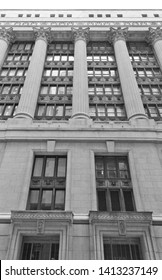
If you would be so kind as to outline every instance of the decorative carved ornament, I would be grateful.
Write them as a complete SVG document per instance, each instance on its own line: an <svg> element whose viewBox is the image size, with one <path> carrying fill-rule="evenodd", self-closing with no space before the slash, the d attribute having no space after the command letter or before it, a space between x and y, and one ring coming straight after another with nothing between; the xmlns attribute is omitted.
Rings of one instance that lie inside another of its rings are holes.
<svg viewBox="0 0 162 280"><path fill-rule="evenodd" d="M149 30L149 34L147 38L146 38L148 42L150 42L154 44L156 41L161 40L162 40L162 29L159 28L161 27L154 28L150 27Z"/></svg>
<svg viewBox="0 0 162 280"><path fill-rule="evenodd" d="M152 213L150 212L121 212L115 213L111 212L100 212L90 211L90 222L93 223L97 223L113 221L122 221L135 222L147 222L151 223L152 219Z"/></svg>
<svg viewBox="0 0 162 280"><path fill-rule="evenodd" d="M12 27L8 28L3 27L1 28L0 29L0 39L2 39L6 41L7 43L14 42L15 36L14 38L13 32L13 28Z"/></svg>
<svg viewBox="0 0 162 280"><path fill-rule="evenodd" d="M90 28L89 27L84 29L81 27L77 28L72 28L72 32L75 43L77 40L83 40L87 42L89 38L89 32Z"/></svg>
<svg viewBox="0 0 162 280"><path fill-rule="evenodd" d="M13 223L16 222L22 222L29 220L27 221L38 220L50 220L72 222L73 218L73 216L72 212L68 212L44 211L32 211L26 210L28 211L12 211L11 214L11 220Z"/></svg>
<svg viewBox="0 0 162 280"><path fill-rule="evenodd" d="M118 40L124 40L124 42L127 38L128 34L128 29L127 27L123 28L119 27L120 28L115 28L111 27L110 30L108 37L110 42L113 43L114 43Z"/></svg>
<svg viewBox="0 0 162 280"><path fill-rule="evenodd" d="M38 28L34 27L33 29L36 41L38 39L42 39L46 41L48 43L50 43L51 39L51 28L46 28L42 27Z"/></svg>

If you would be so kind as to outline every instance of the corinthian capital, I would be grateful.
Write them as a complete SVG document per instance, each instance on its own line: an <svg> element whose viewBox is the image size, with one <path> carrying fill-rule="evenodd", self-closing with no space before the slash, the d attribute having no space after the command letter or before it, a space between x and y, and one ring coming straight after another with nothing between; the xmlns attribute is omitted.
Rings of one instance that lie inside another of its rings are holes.
<svg viewBox="0 0 162 280"><path fill-rule="evenodd" d="M160 27L154 28L150 27L149 30L149 34L147 38L146 38L149 43L150 41L153 45L156 41L161 40L162 40L162 29L161 31Z"/></svg>
<svg viewBox="0 0 162 280"><path fill-rule="evenodd" d="M13 42L15 37L14 37L13 33L13 29L12 28L8 28L8 29L4 27L2 28L0 28L0 39L6 40L5 41L9 44L11 42Z"/></svg>
<svg viewBox="0 0 162 280"><path fill-rule="evenodd" d="M89 29L91 28L87 28L83 29L82 27L78 27L80 28L75 29L77 28L72 28L72 32L75 43L77 40L83 40L87 42L89 38Z"/></svg>
<svg viewBox="0 0 162 280"><path fill-rule="evenodd" d="M109 36L108 37L110 42L114 43L118 40L124 40L124 42L127 38L128 30L127 26L126 28L120 28L122 27L116 28L111 27L110 30Z"/></svg>
<svg viewBox="0 0 162 280"><path fill-rule="evenodd" d="M39 39L45 40L48 44L51 40L51 28L45 28L41 27L39 28L33 28L34 33L36 40Z"/></svg>

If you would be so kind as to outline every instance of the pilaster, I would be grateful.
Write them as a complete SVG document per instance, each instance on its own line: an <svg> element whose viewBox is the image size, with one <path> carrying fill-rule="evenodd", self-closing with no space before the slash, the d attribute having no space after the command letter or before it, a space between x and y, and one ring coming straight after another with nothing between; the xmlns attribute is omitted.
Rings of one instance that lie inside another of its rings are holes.
<svg viewBox="0 0 162 280"><path fill-rule="evenodd" d="M15 117L15 118L20 117L34 118L35 111L39 92L44 65L46 54L48 42L50 38L50 28L44 28L40 27L42 28L34 28L34 34L36 39L34 48L31 60L27 74L24 85L21 97Z"/></svg>
<svg viewBox="0 0 162 280"><path fill-rule="evenodd" d="M110 33L109 40L113 43L117 64L123 95L125 105L128 119L135 118L146 118L145 112L144 109L140 95L136 79L134 74L126 44L126 40L128 32L128 28L123 28L119 27L121 28L112 28L110 29Z"/></svg>

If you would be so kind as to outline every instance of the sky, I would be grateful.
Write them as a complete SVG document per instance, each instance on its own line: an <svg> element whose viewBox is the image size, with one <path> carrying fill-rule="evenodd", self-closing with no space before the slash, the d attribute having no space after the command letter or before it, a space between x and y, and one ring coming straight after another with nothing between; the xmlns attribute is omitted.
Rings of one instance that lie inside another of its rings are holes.
<svg viewBox="0 0 162 280"><path fill-rule="evenodd" d="M26 1L20 0L7 0L3 1L1 0L0 9L54 9L162 9L162 0L117 0L113 1L107 0L83 0L79 1L75 0L62 0L58 1L54 0L24 0Z"/></svg>

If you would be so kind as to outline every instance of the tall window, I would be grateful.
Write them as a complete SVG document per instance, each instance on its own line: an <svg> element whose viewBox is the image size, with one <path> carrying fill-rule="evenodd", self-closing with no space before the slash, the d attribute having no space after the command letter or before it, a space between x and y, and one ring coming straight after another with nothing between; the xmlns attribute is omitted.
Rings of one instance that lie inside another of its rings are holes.
<svg viewBox="0 0 162 280"><path fill-rule="evenodd" d="M66 156L36 156L34 162L33 171L32 175L30 188L27 208L31 210L64 210L65 204L65 194L66 172Z"/></svg>
<svg viewBox="0 0 162 280"><path fill-rule="evenodd" d="M53 236L46 238L45 237L43 238L37 237L37 238L33 236L34 237L25 237L23 241L22 247L21 258L23 260L58 260L59 256L59 236L57 236L53 237Z"/></svg>
<svg viewBox="0 0 162 280"><path fill-rule="evenodd" d="M36 111L35 117L38 119L57 119L55 120L65 119L66 120L70 118L72 113L72 96L73 74L74 48L74 45L71 43L66 43L60 42L62 43L54 43L50 44L48 48L47 53L43 75L42 80L38 101L38 105Z"/></svg>
<svg viewBox="0 0 162 280"><path fill-rule="evenodd" d="M33 49L34 44L31 42L17 42L13 44L12 44L2 68L0 72L0 119L6 119L14 116L19 102L22 91L23 86L28 68L30 61Z"/></svg>
<svg viewBox="0 0 162 280"><path fill-rule="evenodd" d="M96 156L95 162L96 170L96 183L97 187L98 209L100 211L135 211L135 206L132 187L131 182L130 174L128 164L127 157L121 156Z"/></svg>
<svg viewBox="0 0 162 280"><path fill-rule="evenodd" d="M96 120L126 120L126 113L120 84L114 52L113 47L107 42L90 42L87 47L87 60L88 66L89 98L89 103L90 117Z"/></svg>
<svg viewBox="0 0 162 280"><path fill-rule="evenodd" d="M156 120L161 120L162 118L162 73L159 66L155 55L153 50L151 46L145 42L129 42L128 45L128 49L130 57L136 78L139 88L139 94L141 94L141 96L145 110L147 116Z"/></svg>
<svg viewBox="0 0 162 280"><path fill-rule="evenodd" d="M104 238L104 259L107 260L138 260L142 259L140 248L140 245L138 239L122 239L108 238Z"/></svg>

